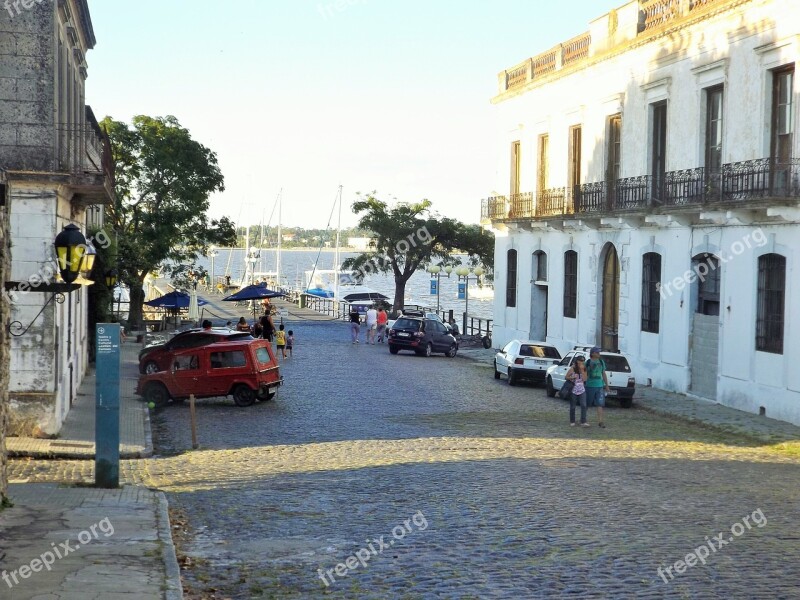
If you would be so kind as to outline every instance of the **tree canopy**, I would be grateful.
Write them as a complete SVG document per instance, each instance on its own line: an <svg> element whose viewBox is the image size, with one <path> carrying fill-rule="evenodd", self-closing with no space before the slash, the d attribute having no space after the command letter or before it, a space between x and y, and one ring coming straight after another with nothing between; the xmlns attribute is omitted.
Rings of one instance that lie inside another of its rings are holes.
<svg viewBox="0 0 800 600"><path fill-rule="evenodd" d="M146 275L166 263L174 265L173 271L189 270L199 256L205 253L209 245L229 245L235 241L235 228L230 219L208 220L209 194L224 190L224 179L218 165L216 154L192 138L188 130L182 127L175 117L152 117L141 115L133 118L131 125L106 117L102 123L110 137L115 169L115 203L107 210L107 222L118 235L118 268L121 280L129 285L131 294L129 322L136 323L140 320L143 300L142 285Z"/></svg>
<svg viewBox="0 0 800 600"><path fill-rule="evenodd" d="M395 281L394 309L398 309L404 304L406 283L416 271L432 263L456 265L462 261L454 255L458 252L466 254L471 265L482 263L490 270L493 265L494 238L475 225L466 225L454 219L433 214L431 210L432 204L428 199L413 203L400 203L390 206L372 193L354 202L352 209L359 217L359 227L372 233L373 238L370 250L345 261L343 267L361 275L379 272L392 274Z"/></svg>

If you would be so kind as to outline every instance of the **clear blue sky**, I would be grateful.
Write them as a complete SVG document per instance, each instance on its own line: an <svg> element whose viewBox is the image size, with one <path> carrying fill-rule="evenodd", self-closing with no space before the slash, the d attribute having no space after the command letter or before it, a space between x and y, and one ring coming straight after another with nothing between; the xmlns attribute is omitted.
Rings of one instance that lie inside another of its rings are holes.
<svg viewBox="0 0 800 600"><path fill-rule="evenodd" d="M282 187L285 226L325 227L339 183L344 186L344 224L356 223L349 209L356 193L376 190L381 198L414 201L428 197L439 212L470 222L478 221L480 202L495 186L494 117L490 99L496 92L498 72L588 29L588 22L620 4L619 0L573 0L568 3L536 0L340 0L303 0L89 0L98 45L88 56L87 100L99 118L108 115L127 122L134 114L175 115L196 139L218 153L227 191L212 198L211 216L225 215L242 222L259 223L263 211L269 211Z"/></svg>

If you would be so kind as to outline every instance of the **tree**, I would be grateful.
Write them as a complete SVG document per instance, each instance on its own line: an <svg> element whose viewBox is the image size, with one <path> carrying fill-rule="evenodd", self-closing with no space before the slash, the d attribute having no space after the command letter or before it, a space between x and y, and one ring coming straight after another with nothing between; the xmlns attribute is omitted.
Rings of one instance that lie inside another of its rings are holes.
<svg viewBox="0 0 800 600"><path fill-rule="evenodd" d="M466 225L456 220L431 214L431 201L425 200L415 203L400 203L391 207L371 194L353 203L352 209L359 216L359 228L369 231L373 238L370 250L343 262L343 266L361 276L374 272L391 273L395 281L394 311L401 308L405 300L405 290L407 282L416 271L435 261L446 264L460 264L460 260L453 256L459 250L468 255L469 262L476 264L481 261L489 261L493 253L494 239L475 226Z"/></svg>
<svg viewBox="0 0 800 600"><path fill-rule="evenodd" d="M115 202L108 212L108 221L117 233L119 279L130 287L129 324L141 323L144 298L143 283L147 274L168 263L173 275L195 268L193 263L212 245L231 245L235 240L235 228L228 217L209 221L207 214L210 193L224 190L224 181L215 153L191 138L189 131L182 127L174 116L162 117L135 116L131 127L108 117L102 123L110 137L115 168Z"/></svg>

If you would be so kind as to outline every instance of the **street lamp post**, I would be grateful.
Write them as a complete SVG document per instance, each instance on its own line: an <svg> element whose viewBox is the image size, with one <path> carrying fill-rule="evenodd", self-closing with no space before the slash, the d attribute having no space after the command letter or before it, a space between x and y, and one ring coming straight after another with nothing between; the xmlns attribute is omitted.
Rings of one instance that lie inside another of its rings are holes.
<svg viewBox="0 0 800 600"><path fill-rule="evenodd" d="M437 306L436 311L438 315L440 308L440 279L442 268L438 265L429 265L426 269L427 272L431 274L431 281L436 281L436 286Z"/></svg>
<svg viewBox="0 0 800 600"><path fill-rule="evenodd" d="M459 278L460 283L463 279L464 285L465 311L463 321L463 328L462 335L467 335L467 329L468 307L469 297L469 282L471 278L470 275L474 274L476 283L478 282L485 271L482 267L478 266L472 269L466 266L461 266L456 269L456 273Z"/></svg>

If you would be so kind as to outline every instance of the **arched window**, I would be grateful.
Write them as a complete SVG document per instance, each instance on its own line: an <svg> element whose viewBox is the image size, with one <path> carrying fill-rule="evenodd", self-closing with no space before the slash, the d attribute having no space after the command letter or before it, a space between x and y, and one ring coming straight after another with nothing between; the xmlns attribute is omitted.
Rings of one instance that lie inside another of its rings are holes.
<svg viewBox="0 0 800 600"><path fill-rule="evenodd" d="M516 307L517 303L517 251L512 249L507 251L507 267L506 290L506 307Z"/></svg>
<svg viewBox="0 0 800 600"><path fill-rule="evenodd" d="M785 286L786 258L778 254L766 254L758 258L757 318L756 323L756 350L779 354L783 354L785 302Z"/></svg>
<svg viewBox="0 0 800 600"><path fill-rule="evenodd" d="M540 250L534 253L535 262L534 263L535 267L534 278L535 281L540 281L545 282L548 280L547 271L547 254Z"/></svg>
<svg viewBox="0 0 800 600"><path fill-rule="evenodd" d="M577 252L571 250L564 253L564 288L563 311L564 317L571 318L576 318L577 312L577 285L578 263L578 257Z"/></svg>
<svg viewBox="0 0 800 600"><path fill-rule="evenodd" d="M642 286L641 317L641 330L644 332L659 333L660 313L660 299L661 265L661 255L657 253L651 252L643 255Z"/></svg>

